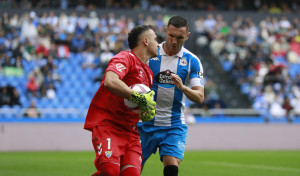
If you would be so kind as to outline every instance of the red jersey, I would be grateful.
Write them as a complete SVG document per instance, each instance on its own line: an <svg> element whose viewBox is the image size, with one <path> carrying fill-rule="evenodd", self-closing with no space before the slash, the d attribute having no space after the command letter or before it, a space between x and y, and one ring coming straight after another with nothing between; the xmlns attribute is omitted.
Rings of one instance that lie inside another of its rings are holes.
<svg viewBox="0 0 300 176"><path fill-rule="evenodd" d="M105 76L104 76L100 87L94 96L91 102L85 122L84 129L92 131L94 126L98 126L99 125L104 126L108 125L120 130L132 131L138 134L137 130L136 125L139 120L139 115L129 110L124 103L124 98L118 96L114 94L107 90L104 86ZM112 71L117 74L122 81L128 86L135 84L144 84L149 87L151 87L153 82L153 73L147 64L142 63L138 57L133 53L129 51L122 51L113 57L109 63L108 67L105 72Z"/></svg>

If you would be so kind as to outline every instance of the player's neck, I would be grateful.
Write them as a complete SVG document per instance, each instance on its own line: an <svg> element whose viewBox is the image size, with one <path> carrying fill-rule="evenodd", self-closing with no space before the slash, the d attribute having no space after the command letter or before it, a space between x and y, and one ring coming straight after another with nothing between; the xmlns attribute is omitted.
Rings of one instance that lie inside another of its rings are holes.
<svg viewBox="0 0 300 176"><path fill-rule="evenodd" d="M148 54L142 50L135 48L136 49L132 49L131 52L132 52L140 59L142 63L146 64L150 57L151 56L146 55Z"/></svg>

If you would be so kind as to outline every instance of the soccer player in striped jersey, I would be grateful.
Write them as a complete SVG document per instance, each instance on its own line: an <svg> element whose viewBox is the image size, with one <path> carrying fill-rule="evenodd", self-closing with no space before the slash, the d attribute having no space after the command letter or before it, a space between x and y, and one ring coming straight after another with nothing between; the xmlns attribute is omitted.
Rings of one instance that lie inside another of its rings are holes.
<svg viewBox="0 0 300 176"><path fill-rule="evenodd" d="M198 57L183 47L190 34L187 20L179 16L173 16L169 21L165 31L166 41L161 44L158 51L158 57L149 59L149 66L153 72L154 76L153 84L152 88L155 92L156 112L154 119L150 121L139 123L138 127L141 137L142 153L143 155L142 168L148 158L159 149L160 158L164 166L164 176L178 176L178 167L183 158L186 143L187 127L184 116L185 106L185 97L198 104L201 104L204 99L204 93L203 70L202 65Z"/></svg>

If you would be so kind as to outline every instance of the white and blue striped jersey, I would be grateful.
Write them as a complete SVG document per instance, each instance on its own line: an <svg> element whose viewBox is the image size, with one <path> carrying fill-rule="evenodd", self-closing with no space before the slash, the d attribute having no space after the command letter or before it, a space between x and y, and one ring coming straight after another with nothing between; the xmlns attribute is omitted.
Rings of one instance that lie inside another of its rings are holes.
<svg viewBox="0 0 300 176"><path fill-rule="evenodd" d="M149 66L153 72L154 76L153 85L151 89L155 91L156 110L156 114L154 119L148 122L143 122L150 125L157 126L162 126L166 127L171 126L179 126L185 123L184 113L185 107L185 99L186 97L183 92L176 87L171 79L171 73L174 73L180 76L182 80L185 85L190 85L190 87L199 86L204 87L203 72L203 68L201 63L197 56L192 53L183 47L180 52L173 56L168 56L163 49L162 45L161 43L158 51L159 55L155 58L151 58L149 61Z"/></svg>

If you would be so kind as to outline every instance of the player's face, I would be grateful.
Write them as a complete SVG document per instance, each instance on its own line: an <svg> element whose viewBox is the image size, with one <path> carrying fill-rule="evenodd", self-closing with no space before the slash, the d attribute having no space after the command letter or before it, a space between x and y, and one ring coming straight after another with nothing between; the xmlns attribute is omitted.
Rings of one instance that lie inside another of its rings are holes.
<svg viewBox="0 0 300 176"><path fill-rule="evenodd" d="M154 31L152 30L150 30L149 33L149 38L148 36L149 43L148 47L149 47L150 58L157 57L158 55L158 48L159 46L157 41L157 37Z"/></svg>
<svg viewBox="0 0 300 176"><path fill-rule="evenodd" d="M171 25L169 25L169 26L165 28L166 41L165 45L166 44L164 49L165 49L168 55L174 55L178 53L181 49L185 41L188 39L190 32L188 32L186 27L184 27L176 28L175 26Z"/></svg>

